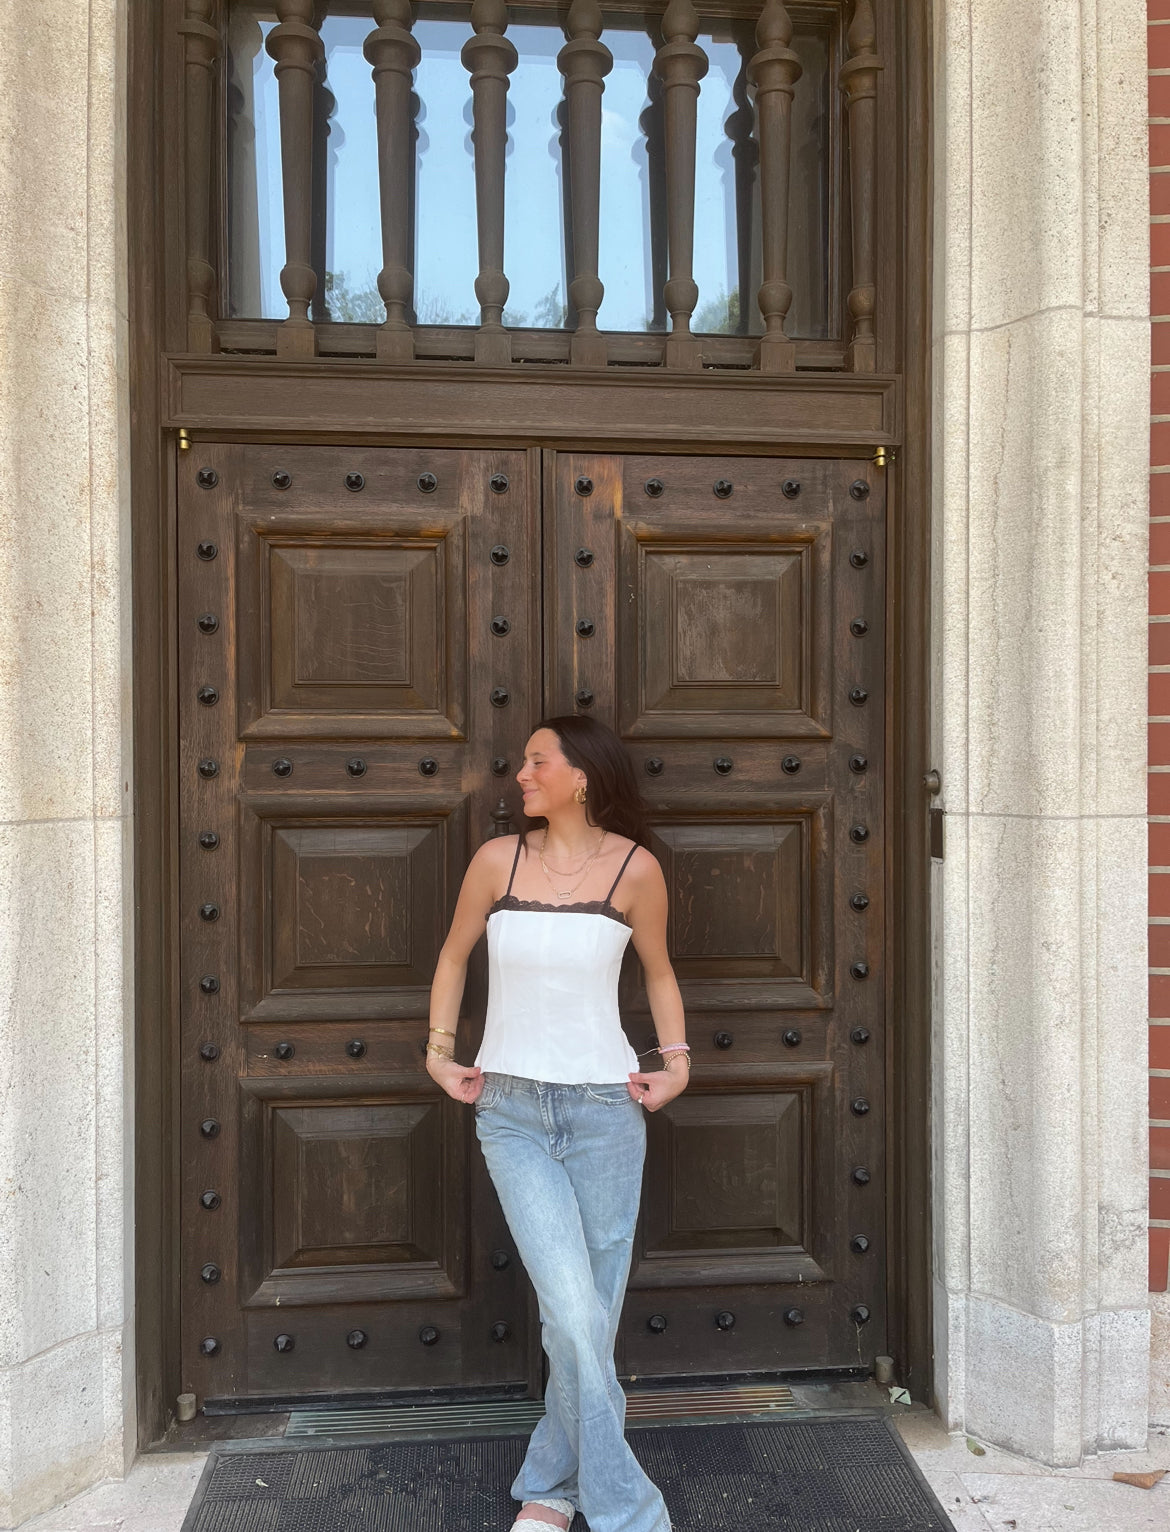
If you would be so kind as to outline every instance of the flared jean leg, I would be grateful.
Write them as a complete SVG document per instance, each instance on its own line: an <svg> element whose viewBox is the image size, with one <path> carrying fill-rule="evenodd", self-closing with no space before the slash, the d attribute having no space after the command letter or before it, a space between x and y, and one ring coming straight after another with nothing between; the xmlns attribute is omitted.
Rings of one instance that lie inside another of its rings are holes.
<svg viewBox="0 0 1170 1532"><path fill-rule="evenodd" d="M669 1532L669 1518L660 1493L638 1465L623 1435L625 1402L613 1365L613 1347L628 1272L646 1135L640 1106L626 1098L595 1099L580 1088L527 1084L505 1094L477 1116L477 1128L487 1164L517 1248L536 1290L549 1369L545 1419L538 1425L511 1493L520 1501L546 1497L565 1498L582 1509L593 1532Z"/></svg>

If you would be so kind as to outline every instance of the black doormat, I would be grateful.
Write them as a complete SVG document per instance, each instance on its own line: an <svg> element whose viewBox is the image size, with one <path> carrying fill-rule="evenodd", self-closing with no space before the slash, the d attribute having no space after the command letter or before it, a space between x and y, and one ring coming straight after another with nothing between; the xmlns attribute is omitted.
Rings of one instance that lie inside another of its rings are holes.
<svg viewBox="0 0 1170 1532"><path fill-rule="evenodd" d="M890 1422L881 1417L641 1429L628 1432L629 1442L648 1475L663 1491L675 1532L939 1532L954 1530ZM213 1450L182 1532L508 1532L518 1507L507 1492L524 1455L524 1437L435 1442L402 1442L256 1451ZM577 1516L572 1532L589 1532L584 1517Z"/></svg>

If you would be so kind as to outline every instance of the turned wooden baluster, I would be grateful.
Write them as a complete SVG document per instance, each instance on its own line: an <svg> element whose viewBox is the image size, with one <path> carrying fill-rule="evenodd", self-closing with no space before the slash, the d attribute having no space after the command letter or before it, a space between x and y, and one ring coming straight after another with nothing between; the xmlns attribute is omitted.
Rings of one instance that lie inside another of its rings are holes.
<svg viewBox="0 0 1170 1532"><path fill-rule="evenodd" d="M605 78L614 64L610 50L599 40L603 24L601 6L594 0L573 0L568 17L568 41L558 55L558 68L564 76L568 116L570 189L572 213L573 279L568 290L578 319L570 345L570 361L576 365L605 366L607 359L606 339L597 330L596 318L605 292L598 274L601 131L601 105Z"/></svg>
<svg viewBox="0 0 1170 1532"><path fill-rule="evenodd" d="M316 352L316 331L307 314L316 289L311 247L314 89L324 46L314 24L314 0L277 0L276 8L279 24L269 33L265 47L275 62L275 73L278 81L286 258L280 280L290 313L277 330L277 354L281 356L313 356Z"/></svg>
<svg viewBox="0 0 1170 1532"><path fill-rule="evenodd" d="M756 31L758 50L749 64L749 77L755 89L761 176L761 219L763 254L763 280L757 297L766 328L756 352L756 366L766 373L795 370L795 344L785 335L785 321L793 294L786 280L790 173L791 114L795 82L803 70L798 57L789 45L794 27L782 0L766 0Z"/></svg>
<svg viewBox="0 0 1170 1532"><path fill-rule="evenodd" d="M460 56L471 77L479 266L475 289L482 319L475 340L475 363L483 365L504 365L511 361L511 338L501 321L510 288L503 269L504 229L504 187L506 140L506 101L510 74L517 64L517 50L504 35L508 19L505 0L473 0L471 20L475 35L465 43Z"/></svg>
<svg viewBox="0 0 1170 1532"><path fill-rule="evenodd" d="M386 308L386 320L377 333L377 356L385 360L410 361L414 355L413 335L408 318L414 285L410 265L410 164L412 152L411 75L420 58L420 46L411 34L413 15L410 0L374 0L373 13L378 28L367 37L363 51L373 70L376 93L383 265L377 284Z"/></svg>
<svg viewBox="0 0 1170 1532"><path fill-rule="evenodd" d="M666 155L668 278L664 292L672 323L665 349L666 366L697 370L701 365L700 343L690 330L691 317L698 300L698 289L693 277L693 256L697 105L700 81L708 71L708 57L696 42L700 19L690 0L670 0L662 21L663 43L655 55L654 70L663 83Z"/></svg>
<svg viewBox="0 0 1170 1532"><path fill-rule="evenodd" d="M220 46L219 28L213 22L218 0L187 0L185 17L178 30L185 36L186 126L186 214L188 307L187 342L189 351L208 353L220 349L211 311L216 274L210 261L211 119L214 82Z"/></svg>
<svg viewBox="0 0 1170 1532"><path fill-rule="evenodd" d="M854 325L848 351L848 365L857 372L874 372L876 363L875 321L874 208L875 178L875 109L878 72L884 67L875 51L876 29L871 0L855 0L853 16L847 35L848 56L841 69L839 84L847 96L852 226L852 286L847 303Z"/></svg>

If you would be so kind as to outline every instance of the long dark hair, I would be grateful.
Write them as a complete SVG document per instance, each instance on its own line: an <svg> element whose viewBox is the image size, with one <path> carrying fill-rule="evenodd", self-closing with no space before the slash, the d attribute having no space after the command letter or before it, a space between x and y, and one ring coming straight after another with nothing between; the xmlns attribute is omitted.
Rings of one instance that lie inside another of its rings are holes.
<svg viewBox="0 0 1170 1532"><path fill-rule="evenodd" d="M533 730L548 729L557 735L563 753L571 766L585 772L587 779L587 821L607 831L626 836L640 846L649 846L649 829L646 809L632 761L621 740L609 727L588 716L569 715L541 720ZM525 814L525 832L546 822L543 817L531 818Z"/></svg>

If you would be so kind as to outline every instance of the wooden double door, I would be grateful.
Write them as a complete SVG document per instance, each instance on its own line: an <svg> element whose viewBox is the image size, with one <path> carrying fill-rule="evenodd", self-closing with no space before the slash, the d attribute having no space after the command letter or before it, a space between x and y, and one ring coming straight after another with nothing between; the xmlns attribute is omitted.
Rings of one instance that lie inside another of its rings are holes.
<svg viewBox="0 0 1170 1532"><path fill-rule="evenodd" d="M465 865L482 839L517 826L516 772L530 727L541 714L585 710L617 727L638 764L671 897L669 938L695 1055L691 1088L648 1122L645 1192L619 1349L619 1372L642 1379L865 1368L885 1348L884 999L884 485L865 460L200 443L178 456L181 988L182 1386L210 1399L461 1389L539 1392L542 1360L534 1305L475 1142L472 1113L439 1094L423 1069L428 985ZM486 981L480 947L468 987L458 1051L469 1061L480 1036ZM653 1036L634 961L623 978L626 1029L640 1052Z"/></svg>

